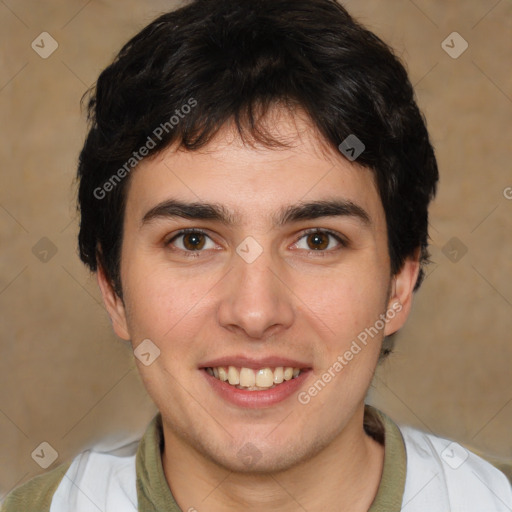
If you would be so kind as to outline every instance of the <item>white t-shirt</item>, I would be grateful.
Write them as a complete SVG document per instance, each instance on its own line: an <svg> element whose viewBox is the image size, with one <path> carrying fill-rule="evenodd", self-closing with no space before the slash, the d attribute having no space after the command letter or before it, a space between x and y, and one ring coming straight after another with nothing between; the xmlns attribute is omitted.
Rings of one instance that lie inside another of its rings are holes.
<svg viewBox="0 0 512 512"><path fill-rule="evenodd" d="M395 425L387 416L367 405L364 418L370 415L377 418L385 445L384 468L380 486L370 512L512 512L512 487L505 475L491 464L454 442L408 427ZM114 452L86 451L75 457L71 463L28 482L11 493L4 504L3 512L200 512L202 507L190 507L182 511L175 502L164 476L160 455L163 441L160 414L150 424L142 439Z"/></svg>

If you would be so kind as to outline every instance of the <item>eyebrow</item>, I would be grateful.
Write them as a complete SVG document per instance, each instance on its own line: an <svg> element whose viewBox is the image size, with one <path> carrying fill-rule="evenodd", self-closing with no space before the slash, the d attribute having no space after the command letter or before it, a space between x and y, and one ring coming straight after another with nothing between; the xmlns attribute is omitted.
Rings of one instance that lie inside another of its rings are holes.
<svg viewBox="0 0 512 512"><path fill-rule="evenodd" d="M340 199L332 199L298 203L281 208L272 218L274 226L281 226L295 222L326 217L352 217L366 225L371 225L370 215L360 206L348 200ZM207 220L216 221L229 226L240 225L241 217L228 209L224 205L216 203L184 202L178 200L170 199L154 206L143 216L141 224L143 226L157 219L178 217L193 220Z"/></svg>

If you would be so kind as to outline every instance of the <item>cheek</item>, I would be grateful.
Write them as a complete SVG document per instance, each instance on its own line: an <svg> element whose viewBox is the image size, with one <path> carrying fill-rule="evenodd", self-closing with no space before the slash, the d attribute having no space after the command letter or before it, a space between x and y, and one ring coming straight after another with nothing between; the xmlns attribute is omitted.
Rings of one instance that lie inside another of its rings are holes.
<svg viewBox="0 0 512 512"><path fill-rule="evenodd" d="M303 304L304 314L315 319L319 329L337 345L344 344L355 338L361 331L373 325L386 308L388 279L385 274L373 271L367 267L363 270L340 270L331 272L321 276L308 277L297 280L293 288Z"/></svg>
<svg viewBox="0 0 512 512"><path fill-rule="evenodd" d="M170 272L166 266L160 264L146 265L133 258L132 263L126 267L125 289L126 307L129 327L133 340L148 338L163 346L167 339L173 338L179 350L179 340L187 341L201 326L201 321L197 319L204 314L204 310L208 303L209 292L213 287L216 281L213 276L188 269L184 269L177 272Z"/></svg>

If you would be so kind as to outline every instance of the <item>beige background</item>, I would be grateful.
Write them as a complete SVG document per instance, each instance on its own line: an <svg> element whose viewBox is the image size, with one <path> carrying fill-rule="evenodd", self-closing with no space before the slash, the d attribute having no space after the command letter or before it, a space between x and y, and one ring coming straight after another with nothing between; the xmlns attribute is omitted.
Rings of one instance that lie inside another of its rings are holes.
<svg viewBox="0 0 512 512"><path fill-rule="evenodd" d="M176 5L174 1L52 0L0 0L0 111L1 115L0 228L1 259L0 276L1 355L0 367L0 495L43 470L31 458L32 451L45 440L59 452L59 462L98 442L106 446L140 434L155 411L138 379L129 348L114 337L94 281L76 257L77 223L74 208L74 177L77 157L85 132L85 120L79 109L79 99L117 52L123 42L160 13ZM397 339L395 355L379 369L370 399L397 420L459 441L491 457L512 461L512 272L512 200L507 200L503 191L512 185L510 140L512 112L512 3L508 0L415 0L353 0L345 2L349 11L395 47L406 62L437 151L442 176L440 191L431 213L433 265L416 301L410 322ZM48 59L42 59L30 45L43 30L49 32L60 46ZM456 30L470 45L458 59L453 59L440 47L443 40ZM42 237L47 237L58 251L45 263L31 250ZM455 236L467 247L467 253L455 264L445 245Z"/></svg>

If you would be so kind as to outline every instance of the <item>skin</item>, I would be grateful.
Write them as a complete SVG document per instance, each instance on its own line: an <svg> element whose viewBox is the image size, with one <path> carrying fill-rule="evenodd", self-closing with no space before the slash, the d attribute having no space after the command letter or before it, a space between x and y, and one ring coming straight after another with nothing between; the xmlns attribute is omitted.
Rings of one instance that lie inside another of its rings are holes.
<svg viewBox="0 0 512 512"><path fill-rule="evenodd" d="M116 333L136 346L148 337L162 352L149 367L137 362L145 387L163 416L165 446L161 460L170 489L181 508L219 512L239 510L260 511L265 504L279 511L368 510L376 494L382 473L384 448L363 431L364 400L376 367L383 337L400 329L409 314L418 268L417 254L408 258L398 275L391 276L385 216L372 173L325 146L305 116L275 111L266 126L274 136L292 144L290 148L270 149L242 142L231 126L226 126L203 150L190 152L170 147L153 159L143 161L129 179L121 256L122 300L117 296L100 268L98 281ZM401 303L401 308L379 333L306 405L299 403L296 394L269 408L247 409L228 403L213 391L198 367L205 361L234 354L258 358L273 355L306 361L311 369L299 391L307 390L349 347L358 334L374 324L380 315ZM270 217L288 204L334 198L352 201L368 213L369 224L353 216L326 217L274 226ZM239 215L240 223L229 227L217 221L159 217L143 224L144 215L162 201L217 202ZM173 238L182 228L197 228L208 232L202 252L188 250L196 257L185 257L191 239ZM263 253L249 265L235 250L248 235L261 245ZM348 240L346 247L330 236L321 237L321 251L304 231L311 228L330 229ZM261 458L248 469L237 454L248 442Z"/></svg>

